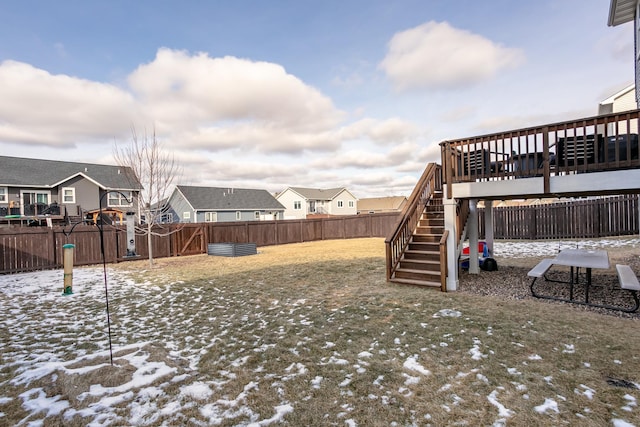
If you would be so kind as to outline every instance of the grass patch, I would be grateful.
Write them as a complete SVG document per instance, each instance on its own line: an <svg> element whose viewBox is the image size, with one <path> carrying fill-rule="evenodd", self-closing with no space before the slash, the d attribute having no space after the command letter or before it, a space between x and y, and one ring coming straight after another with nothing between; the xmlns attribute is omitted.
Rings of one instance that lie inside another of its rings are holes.
<svg viewBox="0 0 640 427"><path fill-rule="evenodd" d="M46 419L45 425L86 422L90 418L53 416L27 411L19 394L40 386L48 397L57 395L77 412L101 400L101 395L85 395L96 383L110 390L106 396L120 396L106 411L116 424L147 425L234 425L271 420L290 425L481 425L504 424L537 426L562 424L609 425L615 419L640 424L640 412L635 403L640 394L640 337L637 320L615 317L533 299L513 300L389 284L385 281L384 246L381 239L351 239L260 248L259 255L236 258L199 256L158 260L150 271L144 261L111 266L111 301L118 376L107 367L81 373L84 367L105 363L104 355L90 359L90 342L104 350L104 338L97 335L104 325L98 315L104 301L86 297L84 310L97 316L91 322L67 306L69 322L58 316L52 342L38 323L57 301L31 308L34 321L2 351L0 396L12 399L0 404L1 422ZM67 363L39 381L17 383L10 381L38 363L19 363L18 358L45 348ZM158 365L169 373L145 385L130 384L140 370L135 361L144 358L147 368ZM78 338L64 348L64 331L72 327ZM28 314L1 310L3 323Z"/></svg>

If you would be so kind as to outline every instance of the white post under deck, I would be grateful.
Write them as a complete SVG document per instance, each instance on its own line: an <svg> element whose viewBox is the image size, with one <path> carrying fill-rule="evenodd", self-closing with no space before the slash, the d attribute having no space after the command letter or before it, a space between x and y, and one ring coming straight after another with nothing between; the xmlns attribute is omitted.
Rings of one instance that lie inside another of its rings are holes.
<svg viewBox="0 0 640 427"><path fill-rule="evenodd" d="M446 287L447 291L456 291L458 288L458 255L456 237L457 233L456 226L457 220L456 203L455 199L445 199L443 201L444 211L445 227L449 232L447 242L447 270ZM446 194L446 191L442 193Z"/></svg>
<svg viewBox="0 0 640 427"><path fill-rule="evenodd" d="M479 274L478 249L478 239L479 235L478 230L478 226L477 199L469 199L469 206L468 232L469 242L469 274Z"/></svg>
<svg viewBox="0 0 640 427"><path fill-rule="evenodd" d="M486 244L488 248L490 254L493 254L494 238L493 210L493 200L484 200L484 210L485 238Z"/></svg>

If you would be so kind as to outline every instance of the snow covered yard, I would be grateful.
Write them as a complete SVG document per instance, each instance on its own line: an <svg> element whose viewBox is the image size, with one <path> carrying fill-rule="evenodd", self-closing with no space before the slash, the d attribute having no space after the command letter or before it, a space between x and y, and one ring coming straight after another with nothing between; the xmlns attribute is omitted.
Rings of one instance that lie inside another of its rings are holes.
<svg viewBox="0 0 640 427"><path fill-rule="evenodd" d="M76 268L73 295L62 296L62 271L52 271L0 276L0 425L44 426L125 425L139 426L298 425L555 425L560 424L640 426L640 335L638 321L576 310L535 300L513 301L385 284L384 249L381 239L360 239L263 248L258 255L233 259L201 256L162 261L157 269L146 271L143 263L107 266L114 366L110 365L102 268Z"/></svg>

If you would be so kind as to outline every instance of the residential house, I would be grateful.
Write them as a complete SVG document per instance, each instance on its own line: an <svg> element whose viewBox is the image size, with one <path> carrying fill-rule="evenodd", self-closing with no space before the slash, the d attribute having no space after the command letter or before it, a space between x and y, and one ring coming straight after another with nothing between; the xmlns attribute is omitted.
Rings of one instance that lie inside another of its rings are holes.
<svg viewBox="0 0 640 427"><path fill-rule="evenodd" d="M389 197L363 198L359 199L357 204L358 208L358 214L362 214L367 213L371 214L375 213L392 212L401 212L407 201L407 197L403 196L391 196Z"/></svg>
<svg viewBox="0 0 640 427"><path fill-rule="evenodd" d="M282 192L276 195L276 199L285 207L284 219L303 219L316 216L353 215L357 214L357 198L345 188L321 189L294 187L289 187Z"/></svg>
<svg viewBox="0 0 640 427"><path fill-rule="evenodd" d="M617 92L599 103L598 110L598 115L601 115L613 113L619 113L638 109L635 94L635 84L632 84ZM626 133L637 134L638 130L637 125L631 125L629 130L625 129L620 133ZM613 124L608 127L607 131L608 135L615 135L617 130Z"/></svg>
<svg viewBox="0 0 640 427"><path fill-rule="evenodd" d="M283 219L284 208L267 190L192 186L178 185L169 198L164 214L175 222L191 223L202 222L260 221L265 220L276 220Z"/></svg>
<svg viewBox="0 0 640 427"><path fill-rule="evenodd" d="M47 214L76 216L84 218L87 213L101 208L120 214L130 211L137 212L137 196L141 188L140 182L130 168L118 166L97 164L0 156L0 217L8 215L35 216Z"/></svg>
<svg viewBox="0 0 640 427"><path fill-rule="evenodd" d="M635 69L635 94L636 102L640 103L640 40L638 40L640 28L640 15L638 11L640 8L640 0L610 0L609 14L607 22L609 26L616 26L630 22L634 22L635 31L634 32L634 55L633 57Z"/></svg>
<svg viewBox="0 0 640 427"><path fill-rule="evenodd" d="M640 109L615 112L615 105L611 105L611 112L594 117L586 117L554 123L544 123L526 128L501 130L500 132L441 141L441 165L433 163L428 164L412 193L420 203L410 203L412 209L402 217L386 242L387 266L387 279L394 282L437 287L444 291L458 290L459 262L464 242L468 238L470 251L469 274L478 274L480 270L478 261L479 217L477 206L484 200L484 239L489 252L493 250L494 230L493 203L499 200L594 197L640 193L640 160L636 130L640 121ZM611 0L608 23L610 27L634 21L635 50L634 54L636 102L640 102L640 0ZM511 153L511 158L532 159L534 167L516 169L494 167L503 157L503 153ZM577 226L573 232L581 235L580 229L588 229L592 222L607 222L606 218L579 217L568 219L565 223ZM540 278L556 260L546 259L528 273ZM550 232L561 238L566 234L563 222L552 225ZM534 234L541 230L529 221L523 221L522 226ZM609 266L605 255L600 267ZM584 266L594 263L590 257ZM583 304L592 305L586 297ZM604 104L616 104L614 99Z"/></svg>
<svg viewBox="0 0 640 427"><path fill-rule="evenodd" d="M632 84L617 92L599 103L598 111L598 115L602 115L627 111L638 109L635 97L635 84Z"/></svg>

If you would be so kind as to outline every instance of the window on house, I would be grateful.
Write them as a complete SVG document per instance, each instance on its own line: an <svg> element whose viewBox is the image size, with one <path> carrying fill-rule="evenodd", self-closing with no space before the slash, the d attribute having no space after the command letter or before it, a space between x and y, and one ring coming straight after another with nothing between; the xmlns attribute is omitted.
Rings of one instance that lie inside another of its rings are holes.
<svg viewBox="0 0 640 427"><path fill-rule="evenodd" d="M8 191L7 187L0 187L0 202L3 203L7 203L8 201Z"/></svg>
<svg viewBox="0 0 640 427"><path fill-rule="evenodd" d="M132 200L132 195L130 191L124 191L120 192L108 192L108 207L129 207L133 205Z"/></svg>
<svg viewBox="0 0 640 427"><path fill-rule="evenodd" d="M342 200L338 200L337 203L337 207L339 208L343 208L343 202Z"/></svg>
<svg viewBox="0 0 640 427"><path fill-rule="evenodd" d="M65 203L70 204L74 204L76 201L75 188L67 187L61 189L62 193L62 202Z"/></svg>
<svg viewBox="0 0 640 427"><path fill-rule="evenodd" d="M302 203L301 201L294 201L294 210L299 210L301 209Z"/></svg>
<svg viewBox="0 0 640 427"><path fill-rule="evenodd" d="M353 200L349 200L348 202L348 206L349 208L353 208L354 206L355 205Z"/></svg>
<svg viewBox="0 0 640 427"><path fill-rule="evenodd" d="M162 215L161 219L162 223L173 223L173 213L166 213Z"/></svg>
<svg viewBox="0 0 640 427"><path fill-rule="evenodd" d="M217 222L217 212L205 212L205 222Z"/></svg>
<svg viewBox="0 0 640 427"><path fill-rule="evenodd" d="M236 211L236 220L241 220L242 216L240 211Z"/></svg>
<svg viewBox="0 0 640 427"><path fill-rule="evenodd" d="M191 216L189 211L185 211L184 213L183 211L183 218L184 220L188 220L192 217Z"/></svg>
<svg viewBox="0 0 640 427"><path fill-rule="evenodd" d="M49 202L50 192L39 192L25 191L21 191L21 195L22 203L26 206L33 204L44 204L48 206Z"/></svg>
<svg viewBox="0 0 640 427"><path fill-rule="evenodd" d="M254 216L256 220L260 220L260 213L259 211L255 211L254 214Z"/></svg>

